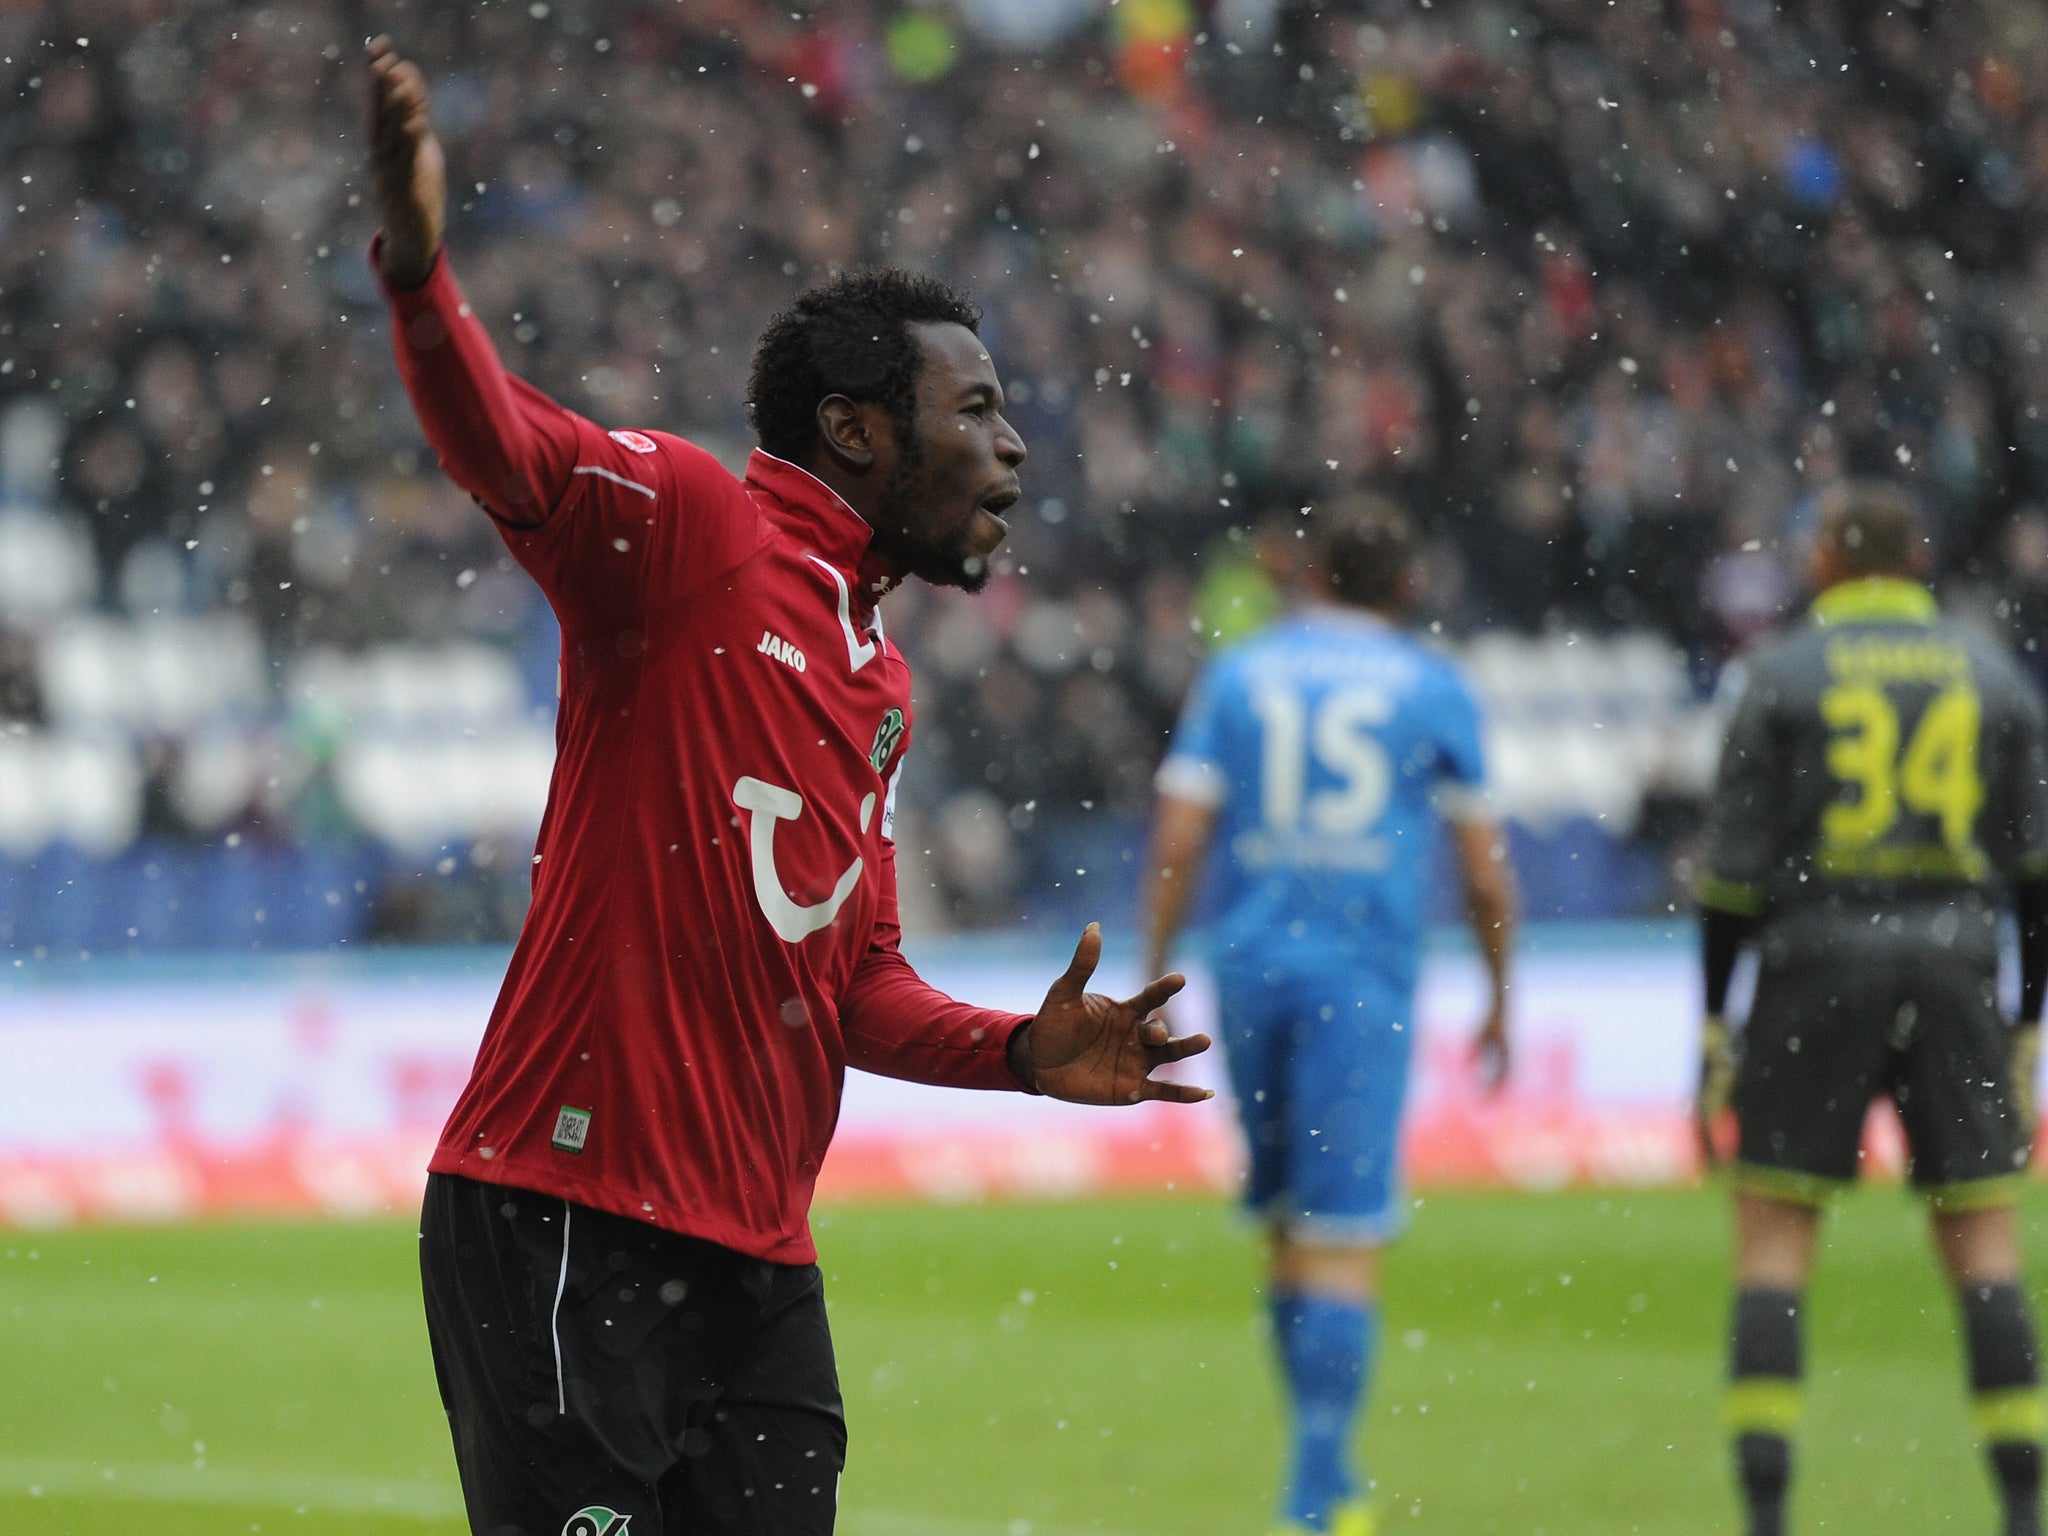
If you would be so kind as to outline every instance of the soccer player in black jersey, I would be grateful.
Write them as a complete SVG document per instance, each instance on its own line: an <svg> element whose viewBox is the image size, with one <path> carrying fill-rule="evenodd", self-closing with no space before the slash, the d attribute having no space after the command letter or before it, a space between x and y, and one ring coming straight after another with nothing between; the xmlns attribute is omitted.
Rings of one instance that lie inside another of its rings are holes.
<svg viewBox="0 0 2048 1536"><path fill-rule="evenodd" d="M1702 893L1706 1012L1699 1112L1709 1156L1715 1119L1731 1102L1739 1134L1734 1173L1736 1252L1728 1417L1750 1536L1782 1533L1802 1370L1801 1306L1824 1202L1855 1179L1866 1109L1881 1094L1896 1104L1909 1143L1911 1182L1928 1196L1934 1244L1958 1301L1976 1419L2002 1499L2006 1536L2039 1536L2043 1421L2035 1327L2024 1295L2013 1186L2031 1150L2035 1046L2048 962L2048 740L2041 700L1998 646L1944 618L1919 580L1926 544L1906 496L1887 485L1853 485L1824 506L1813 564L1818 595L1808 621L1740 663L1732 721L1714 794ZM2018 906L2023 987L2018 1022L2003 1017L1996 997L2000 917ZM1747 943L1759 953L1755 999L1736 1054L1721 1019L1737 952Z"/></svg>

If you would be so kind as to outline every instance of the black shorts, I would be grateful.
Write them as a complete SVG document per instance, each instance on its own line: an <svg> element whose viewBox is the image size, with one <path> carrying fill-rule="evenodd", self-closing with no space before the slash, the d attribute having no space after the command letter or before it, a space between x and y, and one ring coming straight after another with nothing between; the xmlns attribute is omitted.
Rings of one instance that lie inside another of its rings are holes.
<svg viewBox="0 0 2048 1536"><path fill-rule="evenodd" d="M563 1200L453 1176L431 1175L421 1222L421 1263L428 1331L472 1530L483 1536L824 1536L832 1530L847 1437L818 1267L780 1265Z"/></svg>
<svg viewBox="0 0 2048 1536"><path fill-rule="evenodd" d="M1734 1097L1740 1132L1738 1179L1761 1192L1814 1201L1857 1176L1865 1115L1873 1098L1889 1096L1897 1107L1909 1146L1911 1182L1958 1206L2003 1198L2010 1179L2023 1169L2030 1148L2010 1091L2010 1031L1997 1002L1997 955L1994 932L1975 920L1932 928L1926 922L1856 921L1837 914L1830 925L1766 933Z"/></svg>

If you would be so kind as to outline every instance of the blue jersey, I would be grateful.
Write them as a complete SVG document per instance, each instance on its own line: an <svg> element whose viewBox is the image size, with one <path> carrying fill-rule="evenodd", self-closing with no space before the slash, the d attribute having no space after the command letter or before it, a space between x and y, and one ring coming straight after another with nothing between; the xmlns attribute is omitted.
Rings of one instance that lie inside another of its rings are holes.
<svg viewBox="0 0 2048 1536"><path fill-rule="evenodd" d="M1219 902L1212 926L1216 964L1366 967L1396 989L1412 990L1418 969L1426 890L1441 815L1469 815L1484 802L1480 715L1471 689L1452 662L1365 611L1316 606L1283 621L1213 658L1194 686L1157 779L1161 793L1213 807L1219 814L1212 846L1222 858L1211 876Z"/></svg>

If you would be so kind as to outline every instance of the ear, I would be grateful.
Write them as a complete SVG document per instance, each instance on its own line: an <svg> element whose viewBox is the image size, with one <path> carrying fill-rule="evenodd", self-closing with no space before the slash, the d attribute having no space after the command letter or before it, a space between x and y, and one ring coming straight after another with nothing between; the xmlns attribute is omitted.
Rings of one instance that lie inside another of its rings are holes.
<svg viewBox="0 0 2048 1536"><path fill-rule="evenodd" d="M817 408L816 422L826 453L850 470L865 472L873 467L882 446L877 440L885 415L871 404L857 403L840 393L822 398Z"/></svg>

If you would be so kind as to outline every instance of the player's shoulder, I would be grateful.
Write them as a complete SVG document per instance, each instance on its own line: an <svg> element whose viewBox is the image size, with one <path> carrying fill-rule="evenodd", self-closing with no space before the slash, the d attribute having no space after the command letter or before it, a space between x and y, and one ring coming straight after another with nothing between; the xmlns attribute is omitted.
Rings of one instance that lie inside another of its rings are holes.
<svg viewBox="0 0 2048 1536"><path fill-rule="evenodd" d="M660 459L677 489L686 491L711 492L744 498L743 480L708 448L678 434L664 431L614 428L606 433L607 438L633 454Z"/></svg>
<svg viewBox="0 0 2048 1536"><path fill-rule="evenodd" d="M644 481L661 481L680 491L742 493L741 479L707 448L673 432L653 428L609 427L584 419L579 444L579 461L608 469Z"/></svg>
<svg viewBox="0 0 2048 1536"><path fill-rule="evenodd" d="M2048 706L2033 675L1994 630L1982 622L1945 616L1942 625L1943 633L1968 656L1971 676L1976 691L1989 707L2002 713L2040 720Z"/></svg>
<svg viewBox="0 0 2048 1536"><path fill-rule="evenodd" d="M1476 688L1471 671L1464 659L1444 641L1433 635L1405 633L1402 638L1415 656L1422 675L1432 684L1470 696L1476 696Z"/></svg>
<svg viewBox="0 0 2048 1536"><path fill-rule="evenodd" d="M1712 708L1724 728L1744 719L1773 718L1785 712L1800 715L1814 706L1826 675L1822 631L1815 625L1803 624L1741 648L1722 663L1712 689Z"/></svg>
<svg viewBox="0 0 2048 1536"><path fill-rule="evenodd" d="M1724 676L1741 692L1762 688L1774 694L1806 678L1817 678L1826 668L1826 649L1832 634L1827 628L1809 621L1797 623L1738 652L1724 668Z"/></svg>
<svg viewBox="0 0 2048 1536"><path fill-rule="evenodd" d="M1477 709L1480 695L1469 669L1450 645L1436 634L1418 632L1389 624L1381 631L1377 641L1384 659L1383 666L1392 681L1405 683L1403 690L1425 707L1466 706Z"/></svg>
<svg viewBox="0 0 2048 1536"><path fill-rule="evenodd" d="M1219 645L1203 659L1199 671L1202 682L1211 689L1240 682L1248 672L1270 667L1288 651L1285 638L1280 632L1284 626L1284 620Z"/></svg>
<svg viewBox="0 0 2048 1536"><path fill-rule="evenodd" d="M722 530L721 538L738 538L752 545L762 535L762 518L741 477L708 448L676 433L648 428L607 427L587 423L575 473L597 475L615 487L647 496L651 502L687 516L695 528Z"/></svg>
<svg viewBox="0 0 2048 1536"><path fill-rule="evenodd" d="M1986 622L1945 612L1937 624L1942 638L1966 652L1975 673L2023 688L2032 688L2028 676L2003 639Z"/></svg>

